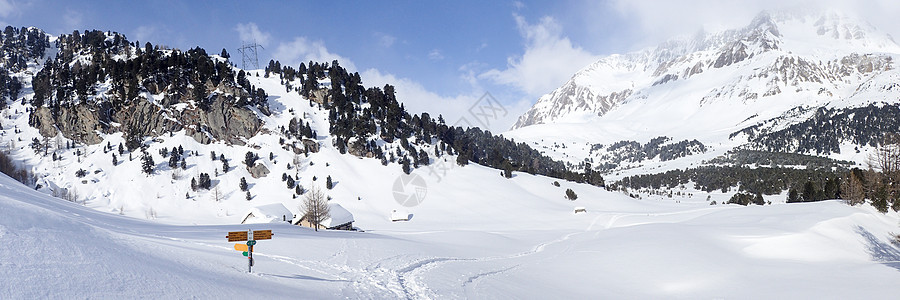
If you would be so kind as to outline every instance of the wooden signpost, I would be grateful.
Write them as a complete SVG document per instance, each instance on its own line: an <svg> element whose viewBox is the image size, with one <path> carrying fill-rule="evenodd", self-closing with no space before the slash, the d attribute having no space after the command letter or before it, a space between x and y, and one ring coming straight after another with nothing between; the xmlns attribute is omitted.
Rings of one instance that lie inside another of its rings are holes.
<svg viewBox="0 0 900 300"><path fill-rule="evenodd" d="M229 232L227 236L229 242L240 241L247 241L248 239L248 232L244 231L238 231L236 232Z"/></svg>
<svg viewBox="0 0 900 300"><path fill-rule="evenodd" d="M274 234L273 234L271 230L256 230L258 231L249 230L245 231L228 232L226 237L229 242L246 241L246 243L239 243L234 245L234 249L237 251L241 251L244 256L248 257L248 272L252 272L252 267L254 264L253 255L253 248L257 241L255 240L264 240L271 239ZM252 237L252 239L248 239L248 237Z"/></svg>

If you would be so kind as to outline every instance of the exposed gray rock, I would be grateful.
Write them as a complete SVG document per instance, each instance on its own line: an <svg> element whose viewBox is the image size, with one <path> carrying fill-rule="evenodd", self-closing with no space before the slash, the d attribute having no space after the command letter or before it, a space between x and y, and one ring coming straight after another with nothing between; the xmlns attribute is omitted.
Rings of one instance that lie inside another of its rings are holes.
<svg viewBox="0 0 900 300"><path fill-rule="evenodd" d="M234 87L221 86L207 88L220 90L226 93L211 95L212 99L208 110L204 111L193 106L179 111L169 106L187 100L180 94L163 91L164 95L157 104L141 98L135 100L116 110L109 108L109 101L96 104L82 104L59 107L58 117L54 119L49 108L43 107L37 109L30 115L30 123L39 130L40 134L49 138L60 132L66 137L83 143L94 144L102 142L100 134L121 131L131 135L156 137L170 132L186 129L187 135L204 144L219 140L235 144L243 145L246 138L256 135L263 124L252 109L235 106L235 95L246 96L243 90ZM111 127L112 122L120 123L120 127Z"/></svg>
<svg viewBox="0 0 900 300"><path fill-rule="evenodd" d="M260 163L256 163L253 167L249 168L248 170L253 178L258 178L265 177L270 172L264 165Z"/></svg>
<svg viewBox="0 0 900 300"><path fill-rule="evenodd" d="M325 104L329 102L330 102L330 95L329 90L325 89L318 89L313 91L312 91L309 98L315 102L321 104Z"/></svg>
<svg viewBox="0 0 900 300"><path fill-rule="evenodd" d="M98 133L104 131L98 118L99 116L86 105L80 104L67 108L60 108L58 117L54 121L50 109L46 107L41 107L35 110L30 116L30 123L37 128L42 136L49 137L56 136L58 132L62 132L64 136L68 137L74 140L90 144L94 144L98 143L102 140Z"/></svg>
<svg viewBox="0 0 900 300"><path fill-rule="evenodd" d="M319 152L319 145L316 141L308 139L303 139L302 144L303 142L304 147L309 150L309 152L315 153Z"/></svg>

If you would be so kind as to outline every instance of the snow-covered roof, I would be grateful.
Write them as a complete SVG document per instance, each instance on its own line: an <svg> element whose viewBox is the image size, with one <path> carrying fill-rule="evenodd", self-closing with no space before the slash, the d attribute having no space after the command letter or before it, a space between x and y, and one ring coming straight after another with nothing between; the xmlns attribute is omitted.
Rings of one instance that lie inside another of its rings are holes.
<svg viewBox="0 0 900 300"><path fill-rule="evenodd" d="M286 217L293 217L293 213L280 203L274 203L276 204L271 204L254 207L245 213L241 224L256 223L266 223L281 222Z"/></svg>
<svg viewBox="0 0 900 300"><path fill-rule="evenodd" d="M323 221L321 225L326 226L324 227L329 228L352 222L354 221L353 216L350 212L337 203L329 203L329 218Z"/></svg>
<svg viewBox="0 0 900 300"><path fill-rule="evenodd" d="M409 219L409 215L407 211L403 210L393 210L391 216L391 221L408 221Z"/></svg>

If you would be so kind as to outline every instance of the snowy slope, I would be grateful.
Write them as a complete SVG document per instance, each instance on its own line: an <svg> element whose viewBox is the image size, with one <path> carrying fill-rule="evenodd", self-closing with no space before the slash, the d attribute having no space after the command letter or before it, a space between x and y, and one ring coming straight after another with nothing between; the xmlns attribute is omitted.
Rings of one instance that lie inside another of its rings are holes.
<svg viewBox="0 0 900 300"><path fill-rule="evenodd" d="M884 215L867 206L851 207L836 201L791 205L777 203L783 196L766 197L777 204L760 207L710 206L706 197L690 195L634 199L593 186L569 182L517 172L508 180L498 170L472 164L459 168L453 156L431 156L432 166L415 169L411 175L419 179L419 204L408 208L397 201L397 183L407 179L396 162L384 166L377 160L340 154L332 145L326 112L285 87L276 76L266 78L253 70L250 81L268 92L272 116L263 116L264 129L242 146L223 143L200 144L181 131L145 140L156 163L152 175L141 174L139 153L123 154L115 167L104 145L122 143L122 134L101 135L102 143L66 149L64 136L50 139L50 154L38 154L27 145L32 138L44 139L28 124L27 107L17 100L3 113L0 143L15 161L35 172L42 187L36 191L0 175L0 238L9 243L0 250L1 298L224 298L228 297L293 298L706 298L841 297L886 298L896 294L898 249L889 241L900 219L896 213ZM298 214L301 200L280 178L288 174L307 189L316 186L353 214L354 226L365 232L318 231L282 223L237 225L252 208L277 203ZM312 125L322 151L300 156L281 145L279 129L296 116ZM273 229L274 238L257 244L254 273L246 274L246 260L224 238L226 231ZM589 135L541 141L541 145L564 144L574 159L607 133L587 130ZM179 146L185 148L187 170L171 169L157 151ZM619 137L641 138L634 128L662 125L621 115ZM260 155L259 161L271 172L265 177L253 178L241 161L248 151ZM189 182L201 173L210 173L213 189L192 191ZM41 66L37 65L19 75L25 83L24 97L30 97L30 77ZM631 108L648 118L679 107L674 105L648 111ZM717 100L707 105L716 112L729 112L729 105ZM397 210L409 213L409 221L391 222L391 214ZM48 196L64 190L76 199L74 203ZM226 171L211 154L225 155L231 167ZM237 188L242 177L248 181L251 199ZM731 194L709 193L710 201L725 202ZM563 198L566 188L578 193L575 202ZM691 93L689 85L682 90L659 89L668 93ZM714 139L729 134L724 130L707 133ZM324 188L328 176L334 181L334 189ZM587 213L574 214L575 207L586 207ZM701 156L716 155L726 144ZM583 133L583 124L566 124ZM86 170L83 178L75 177L76 170ZM543 125L520 129L540 131ZM720 77L707 72L693 76ZM653 97L643 100L665 102Z"/></svg>
<svg viewBox="0 0 900 300"><path fill-rule="evenodd" d="M757 207L709 206L702 201L677 204L635 200L593 188L583 191L578 201L521 198L514 189L500 189L510 196L487 201L464 202L441 214L426 213L434 206L452 206L430 198L409 222L382 225L370 232L319 231L282 224L196 226L161 224L100 212L47 196L0 175L0 235L9 245L0 249L4 279L0 295L4 298L158 298L291 297L330 298L535 298L558 297L601 298L890 298L897 293L899 250L889 243L889 232L896 229L897 214L881 215L869 207L851 207L835 201L806 204ZM257 243L254 273L246 273L246 261L224 238L225 232L250 229L273 229L274 237ZM471 180L484 180L495 172L473 171ZM572 204L586 207L588 212L576 215L566 208ZM503 215L490 215L496 207L502 207ZM468 196L471 192L458 191L456 196Z"/></svg>

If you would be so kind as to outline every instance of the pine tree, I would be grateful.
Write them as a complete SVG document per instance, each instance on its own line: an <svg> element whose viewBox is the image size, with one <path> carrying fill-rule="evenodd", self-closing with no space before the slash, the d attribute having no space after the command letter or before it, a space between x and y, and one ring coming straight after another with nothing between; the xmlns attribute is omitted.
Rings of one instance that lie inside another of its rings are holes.
<svg viewBox="0 0 900 300"><path fill-rule="evenodd" d="M404 156L401 160L402 167L403 171L405 174L409 174L411 173L411 169L410 165L409 158Z"/></svg>
<svg viewBox="0 0 900 300"><path fill-rule="evenodd" d="M248 185L246 181L245 177L241 177L240 180L239 186L241 191L248 191Z"/></svg>
<svg viewBox="0 0 900 300"><path fill-rule="evenodd" d="M143 149L141 158L142 162L142 170L144 173L149 175L152 174L154 169L155 163L151 155L144 150Z"/></svg>
<svg viewBox="0 0 900 300"><path fill-rule="evenodd" d="M197 183L197 186L204 189L209 190L211 186L211 181L208 173L200 173L199 175L199 179Z"/></svg>
<svg viewBox="0 0 900 300"><path fill-rule="evenodd" d="M889 193L888 193L886 185L879 183L875 189L875 193L873 194L871 202L872 206L876 208L879 212L886 213L888 212L889 203L888 202Z"/></svg>
<svg viewBox="0 0 900 300"><path fill-rule="evenodd" d="M250 151L248 151L245 155L244 163L248 168L253 167L253 166L258 158L258 156L254 153Z"/></svg>
<svg viewBox="0 0 900 300"><path fill-rule="evenodd" d="M326 188L330 190L331 189L333 188L333 184L332 179L330 175L328 175L326 179Z"/></svg>
<svg viewBox="0 0 900 300"><path fill-rule="evenodd" d="M573 201L577 199L577 194L570 188L565 191L566 198Z"/></svg>
<svg viewBox="0 0 900 300"><path fill-rule="evenodd" d="M181 159L181 155L178 153L177 148L172 147L174 148L173 149L170 153L171 154L168 161L168 166L173 169L177 167Z"/></svg>
<svg viewBox="0 0 900 300"><path fill-rule="evenodd" d="M291 176L288 176L287 179L286 184L288 189L294 188L295 181L294 180Z"/></svg>
<svg viewBox="0 0 900 300"><path fill-rule="evenodd" d="M113 166L116 166L118 163L117 157L115 153L112 153L112 162Z"/></svg>
<svg viewBox="0 0 900 300"><path fill-rule="evenodd" d="M224 159L221 159L222 163L222 165L223 173L227 173L229 171L229 167L228 160Z"/></svg>
<svg viewBox="0 0 900 300"><path fill-rule="evenodd" d="M248 201L252 200L252 197L249 191L246 191L246 200Z"/></svg>

